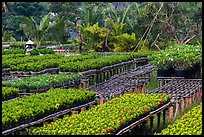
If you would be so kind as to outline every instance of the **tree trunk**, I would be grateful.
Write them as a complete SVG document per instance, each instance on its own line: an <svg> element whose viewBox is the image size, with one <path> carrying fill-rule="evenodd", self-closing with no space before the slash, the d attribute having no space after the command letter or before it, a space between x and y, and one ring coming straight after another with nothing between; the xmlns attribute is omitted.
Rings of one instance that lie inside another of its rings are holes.
<svg viewBox="0 0 204 137"><path fill-rule="evenodd" d="M150 26L150 29L148 31L145 39L143 45L141 49L143 48L146 41L148 37L149 36L154 23L157 18L158 15L162 8L164 3L162 1L160 8L154 18Z"/></svg>
<svg viewBox="0 0 204 137"><path fill-rule="evenodd" d="M105 45L111 52L112 50L108 45L108 38L110 33L113 29L112 27L107 34L105 41Z"/></svg>
<svg viewBox="0 0 204 137"><path fill-rule="evenodd" d="M146 33L147 32L147 34L145 40L144 40L144 44L143 45L144 46L145 42L148 37L153 26L153 25L159 13L161 11L161 9L163 7L163 2L161 3L160 9L158 10L157 14L155 16L153 19L149 27L146 30L141 39L140 40L134 50L133 50L133 52L137 49L138 46L138 47L141 41L141 42ZM148 31L148 32L147 31ZM143 48L143 47L142 47Z"/></svg>

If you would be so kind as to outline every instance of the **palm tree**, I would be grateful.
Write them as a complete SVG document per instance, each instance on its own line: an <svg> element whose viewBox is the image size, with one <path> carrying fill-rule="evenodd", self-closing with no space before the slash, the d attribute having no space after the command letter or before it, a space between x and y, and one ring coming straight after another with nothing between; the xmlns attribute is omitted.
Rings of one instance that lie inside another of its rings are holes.
<svg viewBox="0 0 204 137"><path fill-rule="evenodd" d="M125 25L125 22L127 18L127 14L129 11L132 5L133 4L129 4L125 10L123 10L121 14L119 13L118 12L114 7L113 4L109 3L106 3L106 8L107 6L106 14L107 12L108 16L106 19L106 24L104 25L108 26L112 26L116 33L117 34L122 34L124 25Z"/></svg>
<svg viewBox="0 0 204 137"><path fill-rule="evenodd" d="M99 5L94 4L96 3L83 2L82 3L82 4L80 8L81 14L80 13L80 18L82 21L82 25L85 29L85 27L89 27L97 23L98 22L104 21L102 20L104 19L100 19L104 16L103 15L102 13L104 9L102 9L102 5L103 7L102 3L97 3Z"/></svg>
<svg viewBox="0 0 204 137"><path fill-rule="evenodd" d="M123 28L125 24L125 22L127 18L127 14L130 9L132 5L133 4L129 4L126 9L122 11L122 14L118 14L118 11L114 8L113 4L109 3L105 3L107 9L106 10L107 15L108 13L108 17L105 18L105 27L108 27L109 28L109 32L107 34L105 41L105 46L109 48L108 49L112 51L108 45L108 38L110 35L112 30L113 32L114 30L115 36L120 35L123 33Z"/></svg>
<svg viewBox="0 0 204 137"><path fill-rule="evenodd" d="M33 17L27 17L23 18L22 23L21 21L20 28L24 29L23 30L24 34L32 38L34 42L37 46L36 48L39 48L41 44L42 40L45 40L45 36L46 37L49 30L53 25L48 23L50 22L49 21L50 13L48 13L48 14L44 16L39 25Z"/></svg>
<svg viewBox="0 0 204 137"><path fill-rule="evenodd" d="M63 43L65 34L65 23L64 16L60 18L58 17L57 16L53 22L51 22L49 23L53 25L52 26L49 30L49 33L51 37L51 41L52 40L56 41L59 45L62 43Z"/></svg>
<svg viewBox="0 0 204 137"><path fill-rule="evenodd" d="M76 26L77 28L79 39L79 51L81 54L82 50L82 46L84 42L83 33L82 33L84 28L90 27L91 26L97 23L98 21L100 25L100 22L103 22L103 19L101 19L103 16L102 12L103 14L104 9L100 8L103 6L102 3L96 3L82 2L80 9L81 13L80 15L82 16L79 17L81 21L77 24L76 22Z"/></svg>

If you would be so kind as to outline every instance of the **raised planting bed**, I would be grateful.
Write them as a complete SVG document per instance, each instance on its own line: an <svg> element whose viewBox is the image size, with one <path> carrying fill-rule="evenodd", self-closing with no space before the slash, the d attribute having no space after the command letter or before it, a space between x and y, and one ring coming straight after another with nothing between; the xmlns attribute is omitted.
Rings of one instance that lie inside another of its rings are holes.
<svg viewBox="0 0 204 137"><path fill-rule="evenodd" d="M2 55L15 54L25 54L25 50L23 49L8 49L6 50L2 50Z"/></svg>
<svg viewBox="0 0 204 137"><path fill-rule="evenodd" d="M2 58L2 67L5 68L10 68L11 71L25 71L23 72L29 71L38 72L45 69L50 68L58 68L60 64L65 64L69 62L86 60L87 59L94 59L100 57L96 55L85 55L75 56L65 57L64 55L58 54L45 54L47 55L39 56L26 56L14 58L16 57L11 55L3 55Z"/></svg>
<svg viewBox="0 0 204 137"><path fill-rule="evenodd" d="M89 59L79 62L69 62L65 64L61 64L59 65L60 69L60 71L65 72L79 72L86 71L92 69L100 69L106 66L110 66L111 65L120 63L133 60L135 57L134 55L130 56L132 55L110 55L112 56L103 57L95 59ZM137 58L139 58L138 56Z"/></svg>
<svg viewBox="0 0 204 137"><path fill-rule="evenodd" d="M42 74L44 75L39 75L32 77L27 77L22 79L18 79L16 78L8 82L2 82L2 86L16 87L17 88L21 91L19 92L32 92L34 93L39 92L43 92L48 90L49 88L54 87L60 87L65 88L73 86L75 84L79 84L80 78L81 76L78 74L72 74L68 75L60 74Z"/></svg>
<svg viewBox="0 0 204 137"><path fill-rule="evenodd" d="M195 67L200 67L202 63L202 49L200 46L196 45L186 45L184 46L175 44L165 49L158 52L153 52L155 53L151 54L148 56L149 62L154 64L158 70L158 76L164 76L168 77L173 76L189 78L193 78L193 76L195 73L193 72Z"/></svg>
<svg viewBox="0 0 204 137"><path fill-rule="evenodd" d="M35 121L49 115L50 114L55 113L59 111L77 106L93 101L95 98L95 92L89 92L78 89L50 89L49 91L44 93L31 95L29 96L24 96L20 98L18 98L14 100L2 103L2 127L3 131L12 128L19 126L23 124L29 123L33 121Z"/></svg>
<svg viewBox="0 0 204 137"><path fill-rule="evenodd" d="M151 95L130 93L126 93L126 94L108 101L102 105L99 105L86 111L81 112L81 113L70 116L70 117L66 116L63 118L42 126L43 127L33 127L29 129L29 134L32 135L97 135L114 134L116 133L133 122L142 118L150 114L151 111L158 105L162 103L164 104L168 101L170 96L162 94L157 94Z"/></svg>
<svg viewBox="0 0 204 137"><path fill-rule="evenodd" d="M181 118L176 120L173 124L169 125L168 126L168 127L164 129L159 133L155 133L155 135L202 135L202 102L201 104L197 106L192 108L193 109L184 114Z"/></svg>
<svg viewBox="0 0 204 137"><path fill-rule="evenodd" d="M19 92L19 89L12 87L2 87L2 101L8 100L12 98L17 97Z"/></svg>

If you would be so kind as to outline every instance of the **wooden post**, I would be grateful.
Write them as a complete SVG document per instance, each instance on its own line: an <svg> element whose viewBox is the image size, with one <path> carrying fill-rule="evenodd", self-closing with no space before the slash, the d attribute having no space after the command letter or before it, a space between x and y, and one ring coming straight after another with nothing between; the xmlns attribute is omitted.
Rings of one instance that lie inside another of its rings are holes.
<svg viewBox="0 0 204 137"><path fill-rule="evenodd" d="M178 115L179 113L179 100L176 100L176 104L175 115Z"/></svg>
<svg viewBox="0 0 204 137"><path fill-rule="evenodd" d="M101 105L104 104L104 99L100 99L100 103Z"/></svg>
<svg viewBox="0 0 204 137"><path fill-rule="evenodd" d="M201 99L201 95L202 89L201 91L201 86L199 86L198 95L198 101L199 103Z"/></svg>
<svg viewBox="0 0 204 137"><path fill-rule="evenodd" d="M129 132L129 135L133 135L132 134L131 128L128 132Z"/></svg>
<svg viewBox="0 0 204 137"><path fill-rule="evenodd" d="M153 132L153 121L154 117L152 115L150 118L150 132Z"/></svg>
<svg viewBox="0 0 204 137"><path fill-rule="evenodd" d="M82 87L82 81L79 85L80 90Z"/></svg>
<svg viewBox="0 0 204 137"><path fill-rule="evenodd" d="M83 85L84 91L86 88L86 82L84 82Z"/></svg>
<svg viewBox="0 0 204 137"><path fill-rule="evenodd" d="M162 85L162 80L160 80L160 88Z"/></svg>
<svg viewBox="0 0 204 137"><path fill-rule="evenodd" d="M89 81L87 81L87 86L85 87L89 88Z"/></svg>
<svg viewBox="0 0 204 137"><path fill-rule="evenodd" d="M188 105L188 97L186 97L185 100L186 108Z"/></svg>
<svg viewBox="0 0 204 137"><path fill-rule="evenodd" d="M139 87L136 87L136 93L137 95L140 91Z"/></svg>
<svg viewBox="0 0 204 137"><path fill-rule="evenodd" d="M101 76L101 82L104 80L104 76L102 71Z"/></svg>
<svg viewBox="0 0 204 137"><path fill-rule="evenodd" d="M169 118L171 122L173 119L173 107L172 104L169 108Z"/></svg>
<svg viewBox="0 0 204 137"><path fill-rule="evenodd" d="M82 113L85 109L85 107L82 107L81 110Z"/></svg>
<svg viewBox="0 0 204 137"><path fill-rule="evenodd" d="M156 115L158 116L157 127L158 129L160 126L160 116L161 112L160 112Z"/></svg>
<svg viewBox="0 0 204 137"><path fill-rule="evenodd" d="M181 108L182 112L184 112L185 102L184 104L184 99L182 97L181 102Z"/></svg>
<svg viewBox="0 0 204 137"><path fill-rule="evenodd" d="M145 85L143 85L141 90L144 95L145 93Z"/></svg>
<svg viewBox="0 0 204 137"><path fill-rule="evenodd" d="M189 102L190 107L192 103L192 96L190 96L188 100Z"/></svg>
<svg viewBox="0 0 204 137"><path fill-rule="evenodd" d="M77 114L78 114L78 111L74 111L73 109L72 114L72 115Z"/></svg>
<svg viewBox="0 0 204 137"><path fill-rule="evenodd" d="M145 125L147 122L145 120L144 122L142 122L141 129L141 133L143 136L145 131L144 128L145 130Z"/></svg>
<svg viewBox="0 0 204 137"><path fill-rule="evenodd" d="M163 112L163 125L165 125L166 115L165 117L166 109L164 109Z"/></svg>
<svg viewBox="0 0 204 137"><path fill-rule="evenodd" d="M137 93L137 87L135 87L134 90L135 93Z"/></svg>
<svg viewBox="0 0 204 137"><path fill-rule="evenodd" d="M202 99L202 86L200 86L200 99Z"/></svg>

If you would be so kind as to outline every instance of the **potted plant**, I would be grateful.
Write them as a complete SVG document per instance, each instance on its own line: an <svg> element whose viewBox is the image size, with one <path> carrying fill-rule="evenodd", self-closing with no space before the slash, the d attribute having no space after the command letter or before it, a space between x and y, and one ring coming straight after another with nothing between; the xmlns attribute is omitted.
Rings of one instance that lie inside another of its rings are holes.
<svg viewBox="0 0 204 137"><path fill-rule="evenodd" d="M189 78L191 76L191 72L192 64L193 64L190 59L185 56L181 57L175 57L174 64L173 62L173 67L175 70L175 76L178 77L182 77Z"/></svg>

